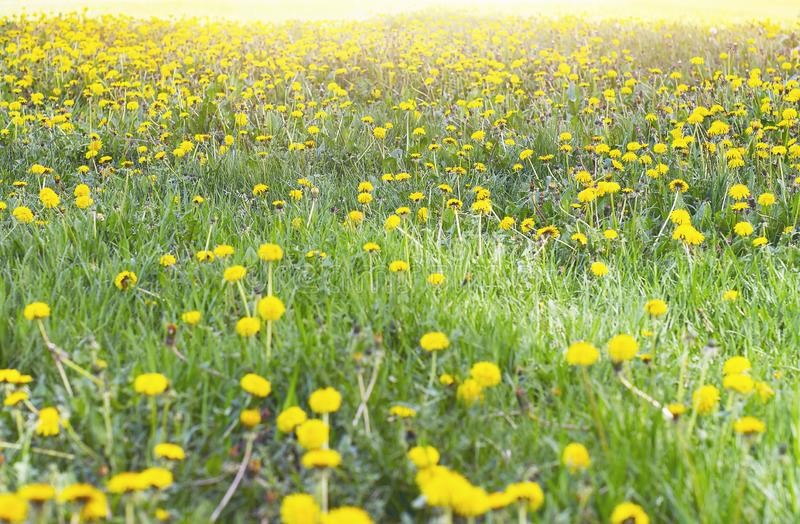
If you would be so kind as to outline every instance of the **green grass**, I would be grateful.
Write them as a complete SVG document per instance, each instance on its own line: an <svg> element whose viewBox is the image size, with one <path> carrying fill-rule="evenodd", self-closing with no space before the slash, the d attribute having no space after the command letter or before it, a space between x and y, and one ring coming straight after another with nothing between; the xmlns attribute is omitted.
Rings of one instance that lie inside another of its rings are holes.
<svg viewBox="0 0 800 524"><path fill-rule="evenodd" d="M155 507L166 507L178 522L205 521L232 482L248 433L237 421L242 408L257 406L265 413L255 437L253 462L221 517L226 523L277 519L280 499L292 492L314 492L317 478L299 465L302 452L292 438L276 433L275 416L287 405L307 406L310 392L330 384L343 394L342 408L332 416L331 447L342 453L343 465L331 474L330 505L361 505L378 522L427 522L442 511L421 506L407 450L416 444L434 445L445 463L491 493L526 478L540 482L547 501L535 518L542 522L607 522L616 504L628 499L642 505L654 522L790 522L798 512L800 278L798 274L796 158L756 155L757 143L792 145L798 125L753 134L751 121L778 124L774 112L798 107L771 86L733 88L726 81L703 85L716 69L742 76L757 66L784 88L794 72L765 72L791 59L789 30L772 39L760 24L723 29L710 41L704 29L630 22L622 33L611 23L587 26L579 22L441 20L407 19L328 27L282 26L272 34L261 26L213 25L207 43L195 39L193 25L145 24L124 19L3 23L0 44L12 58L26 53L6 48L19 30L42 46L68 25L81 27L117 59L100 62L106 101L139 100L139 110L110 109L82 92L95 78L74 68L59 73L51 58L3 62L1 74L32 73L32 85L0 84L0 121L9 132L0 138L0 192L9 209L0 212L0 364L32 374L31 401L36 407L58 406L92 454L65 435L46 438L34 435L35 416L24 410L23 450L3 448L0 493L29 482L49 482L59 487L78 481L104 486L110 475L151 466L153 443L168 440L184 446L188 458L174 467L175 485L166 491L136 498L137 520L152 520ZM622 150L629 141L671 143L669 132L697 106L725 108L701 124L697 139L717 143L719 152L704 152L696 145L662 155L670 173L654 181L635 163L616 171L608 158L580 149L595 136ZM273 358L266 362L264 330L251 340L236 336L235 323L245 313L237 288L221 279L224 268L235 263L249 268L243 285L250 304L266 293L267 265L256 254L264 241L282 245L286 256L274 266L274 294L286 302L287 314L274 325ZM456 386L427 385L432 357L419 348L419 336L434 329L447 333L452 345L438 356L437 368L463 381L476 361L494 361L502 371L503 382L472 407L456 400ZM736 354L750 358L753 378L768 382L777 395L769 402L724 391L718 411L693 419L691 393L704 382L722 387L722 364ZM618 332L636 335L652 362L636 359L625 366L625 376L660 403L683 402L689 411L674 422L623 387L606 355L605 342ZM93 383L68 370L75 397L68 398L36 324L23 318L24 305L37 300L51 304L52 316L44 321L50 340L108 384L110 409ZM492 56L507 67L520 55L532 60L517 69L519 85L476 83L467 72L499 70L471 60L463 73L435 62L455 33L468 58ZM260 102L246 95L266 71L242 58L249 51L294 59L305 68L286 79L299 82L306 100L293 99L287 84L268 89ZM569 205L578 201L573 167L609 175L634 192L597 200L596 217ZM671 238L672 223L658 236L675 198L666 186L673 177L685 179L691 188L679 199L706 238L702 246L687 248ZM153 43L159 65L191 54L210 75L181 66L186 84L151 67L118 60L115 38L124 44ZM170 390L158 400L158 438L152 436L150 403L132 390L134 376L157 371L170 378ZM483 256L478 256L478 219L469 210L474 185L489 188L495 214L517 218L516 231L501 231L493 217L482 218ZM731 212L730 185L745 182L754 196L772 190L779 201L767 211ZM592 341L604 357L588 370L590 387L562 355L577 340ZM718 118L731 124L731 144L745 148L745 168L728 168L720 138L706 137L707 124ZM560 463L561 450L572 441L586 444L593 461L588 471L572 476ZM352 422L360 402L358 375L366 382L380 361L369 409L371 432ZM554 76L561 59L534 64L534 49L558 49L587 85ZM264 401L249 399L237 383L249 371L270 379L273 393ZM589 54L592 68L620 71L619 82L578 67L574 52L592 36L599 38ZM38 91L49 95L42 106L22 105L31 121L15 125L8 103ZM525 217L560 228L561 238L545 242L518 230ZM753 439L734 434L732 424L743 413L765 421L767 432ZM218 152L238 110L249 114L248 135L238 136L228 152ZM452 211L443 212L439 183L450 183L464 203L457 228ZM747 218L769 241L762 249L733 234L733 224ZM51 118L72 98L72 131L42 125L39 115ZM200 264L194 253L225 243L236 248L232 258ZM86 211L75 208L71 192L79 182L91 186L95 205ZM19 439L11 409L0 413L0 440L14 444ZM619 102L589 114L585 101L615 87ZM384 231L384 218L406 204L413 209L400 231ZM106 167L84 157L92 131L102 137ZM185 158L173 157L172 150L198 132L212 135ZM286 104L290 110L311 99L319 103L299 120L262 106ZM62 197L62 209L44 209L36 197L42 186L52 187ZM395 124L386 141L376 142L363 117ZM652 297L668 301L668 315L651 320L642 307ZM293 203L288 194L303 176L320 190ZM44 223L20 224L10 214L17 205L28 205ZM112 282L122 269L137 273L138 286L122 293ZM421 73L398 69L392 78L380 63L418 59ZM304 128L320 126L313 149L291 153L288 143L310 138ZM104 76L110 70L158 89L148 94ZM316 30L311 54L281 39ZM447 135L476 148L461 158L457 147L427 148ZM375 199L366 209L356 202L358 182L373 182ZM395 403L415 407L417 418L391 421L387 410ZM494 115L460 109L455 101L481 98ZM180 322L181 313L195 308L204 314L198 327ZM55 459L28 449L28 445L71 453L72 459ZM109 496L115 521L124 522L124 497ZM367 218L357 227L342 224L350 210L363 209ZM558 134L573 133L573 153L558 153ZM537 151L518 174L511 167L527 146ZM392 274L386 266L398 258L411 262L409 274ZM497 146L489 150L468 137L481 128ZM634 95L618 94L626 72L637 78ZM341 50L352 36L362 51L336 56L325 44ZM597 259L609 265L609 275L597 279L587 269ZM483 522L513 522L512 509L493 512ZM381 182L382 173L411 172L408 182ZM230 64L208 56L214 44L232 54ZM348 68L344 73L311 72L310 63ZM419 116L394 108L407 99L417 100ZM349 93L334 101L326 86L334 80ZM186 111L181 86L202 100ZM407 139L406 118L428 135ZM373 269L362 245L379 242ZM438 289L425 281L435 271L448 278ZM172 269L158 265L165 252L179 258ZM431 210L427 224L413 218L422 204ZM467 29L471 23L498 37L495 42ZM29 174L35 163L52 168L54 175ZM257 182L271 186L265 198L252 196ZM569 237L579 230L590 238L583 248ZM168 344L167 325L178 324L173 350ZM442 72L430 87L423 82L434 66ZM505 30L530 50L515 52ZM466 176L445 173L454 164L469 168ZM754 37L754 52L731 45ZM412 190L426 193L421 205L408 201ZM606 241L601 232L614 226L620 238ZM742 295L734 303L721 299L732 288ZM418 54L410 34L434 54ZM505 132L492 125L509 110ZM672 94L680 81L692 87L684 94ZM706 66L688 65L695 55L706 57ZM253 136L274 134L272 142L257 143ZM327 258L306 258L310 250L323 250ZM684 72L682 81L666 77L674 69ZM155 122L149 130L136 131L141 121ZM513 135L516 146L498 143ZM619 57L628 48L634 62ZM282 211L270 202L285 199Z"/></svg>

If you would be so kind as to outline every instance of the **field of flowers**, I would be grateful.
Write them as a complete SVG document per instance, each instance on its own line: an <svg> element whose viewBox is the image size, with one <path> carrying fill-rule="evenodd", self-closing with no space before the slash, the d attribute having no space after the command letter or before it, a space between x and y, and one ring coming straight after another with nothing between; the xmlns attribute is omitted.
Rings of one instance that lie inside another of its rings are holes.
<svg viewBox="0 0 800 524"><path fill-rule="evenodd" d="M66 15L0 18L0 446L0 522L263 522L345 524L411 522L686 523L795 522L800 511L800 79L800 24L749 23L720 28L662 22L409 16L355 22L266 24Z"/></svg>

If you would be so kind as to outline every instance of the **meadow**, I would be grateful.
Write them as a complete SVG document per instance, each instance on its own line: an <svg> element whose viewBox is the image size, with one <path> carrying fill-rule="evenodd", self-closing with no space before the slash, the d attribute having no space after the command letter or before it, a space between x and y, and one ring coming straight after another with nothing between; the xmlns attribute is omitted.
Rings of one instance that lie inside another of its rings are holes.
<svg viewBox="0 0 800 524"><path fill-rule="evenodd" d="M414 15L335 22L244 22L68 14L0 18L0 295L0 522L263 522L345 524L410 522L687 523L794 522L800 512L800 230L800 21L744 22L721 27L675 21Z"/></svg>

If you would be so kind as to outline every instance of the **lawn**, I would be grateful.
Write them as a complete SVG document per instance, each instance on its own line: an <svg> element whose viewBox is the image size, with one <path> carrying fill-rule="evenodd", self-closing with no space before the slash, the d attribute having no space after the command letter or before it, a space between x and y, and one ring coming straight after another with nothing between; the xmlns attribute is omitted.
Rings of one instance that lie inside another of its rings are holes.
<svg viewBox="0 0 800 524"><path fill-rule="evenodd" d="M800 143L797 19L710 26L700 23L611 19L441 16L429 14L355 21L282 23L62 15L0 20L0 369L4 401L0 423L0 522L207 522L361 523L418 522L691 523L792 522L800 511L800 357Z"/></svg>

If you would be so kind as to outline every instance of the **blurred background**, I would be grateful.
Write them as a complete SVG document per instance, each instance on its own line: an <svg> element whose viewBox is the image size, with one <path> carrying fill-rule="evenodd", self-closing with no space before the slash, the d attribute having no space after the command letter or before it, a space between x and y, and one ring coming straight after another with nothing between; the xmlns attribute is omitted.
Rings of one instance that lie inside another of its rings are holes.
<svg viewBox="0 0 800 524"><path fill-rule="evenodd" d="M87 7L89 14L122 13L135 16L180 17L184 16L219 17L242 20L281 21L295 19L309 20L330 19L361 19L379 15L393 15L423 10L456 11L470 14L527 16L541 14L556 16L572 14L580 14L604 18L627 17L677 19L688 21L738 21L755 18L769 18L776 21L790 19L800 20L800 0L527 0L337 0L83 0L0 0L0 15L43 12L51 13L77 11Z"/></svg>

